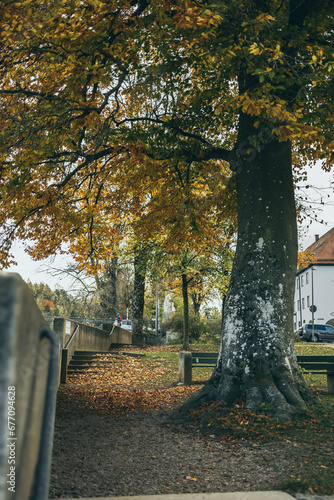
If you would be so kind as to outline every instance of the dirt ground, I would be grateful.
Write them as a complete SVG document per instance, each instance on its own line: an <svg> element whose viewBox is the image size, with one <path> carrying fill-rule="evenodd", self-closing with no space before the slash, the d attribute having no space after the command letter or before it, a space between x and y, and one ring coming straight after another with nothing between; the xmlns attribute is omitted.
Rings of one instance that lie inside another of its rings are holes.
<svg viewBox="0 0 334 500"><path fill-rule="evenodd" d="M84 400L73 400L70 390L63 390L58 395L53 458L51 477L50 498L115 496L151 494L215 492L273 489L279 480L284 478L286 463L283 459L277 460L275 450L285 445L281 443L274 443L259 445L248 443L232 443L224 444L185 429L172 423L170 417L173 408L129 412L125 410L107 414L103 414L88 408Z"/></svg>

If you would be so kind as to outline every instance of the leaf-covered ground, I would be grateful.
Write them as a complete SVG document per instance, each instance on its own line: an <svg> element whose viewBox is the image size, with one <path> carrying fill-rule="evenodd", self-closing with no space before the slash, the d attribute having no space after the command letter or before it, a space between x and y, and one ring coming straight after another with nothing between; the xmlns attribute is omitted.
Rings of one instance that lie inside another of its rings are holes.
<svg viewBox="0 0 334 500"><path fill-rule="evenodd" d="M122 354L100 356L98 361L89 366L84 374L72 376L69 384L61 389L64 393L69 391L73 400L81 400L87 408L96 410L103 414L118 411L141 411L165 408L171 408L182 403L188 397L198 390L198 386L173 386L167 385L166 380L170 379L175 369L175 355L171 359L157 355L141 357L134 357Z"/></svg>
<svg viewBox="0 0 334 500"><path fill-rule="evenodd" d="M199 382L189 387L178 386L178 347L147 348L140 358L117 353L112 356L103 356L83 374L72 377L69 383L61 387L58 395L55 440L50 498L85 496L152 494L195 492L279 489L291 492L334 494L333 455L334 418L333 403L334 398L326 393L326 377L306 375L307 381L323 405L312 408L307 412L300 412L291 423L281 424L271 418L271 408L262 407L254 413L244 409L242 400L230 413L221 404L213 403L194 411L181 426L170 422L170 415L183 401L200 388ZM298 354L334 354L333 346L298 344L296 348ZM194 380L205 380L211 371L194 370ZM138 349L132 349L131 354L138 353Z"/></svg>

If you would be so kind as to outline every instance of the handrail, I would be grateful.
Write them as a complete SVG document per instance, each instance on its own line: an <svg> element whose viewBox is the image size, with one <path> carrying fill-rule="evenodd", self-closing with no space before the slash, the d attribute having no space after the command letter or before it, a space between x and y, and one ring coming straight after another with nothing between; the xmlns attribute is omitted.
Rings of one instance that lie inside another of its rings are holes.
<svg viewBox="0 0 334 500"><path fill-rule="evenodd" d="M54 431L54 427L56 400L58 381L59 347L59 342L57 337L50 329L43 327L41 331L40 338L45 337L49 339L51 345L46 392L40 445L36 473L36 480L34 496L30 498L37 500L44 500L48 497L50 482L50 476L52 457L52 447Z"/></svg>
<svg viewBox="0 0 334 500"><path fill-rule="evenodd" d="M67 349L70 344L75 336L79 329L79 324L77 324L75 329L73 333L71 335L69 339L64 348L65 349Z"/></svg>

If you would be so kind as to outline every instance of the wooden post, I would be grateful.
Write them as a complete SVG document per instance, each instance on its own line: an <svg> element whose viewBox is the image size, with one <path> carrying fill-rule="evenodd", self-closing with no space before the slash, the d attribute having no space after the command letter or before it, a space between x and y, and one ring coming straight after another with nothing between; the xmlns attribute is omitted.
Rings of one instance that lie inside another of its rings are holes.
<svg viewBox="0 0 334 500"><path fill-rule="evenodd" d="M181 351L179 354L179 382L185 385L190 385L192 381L192 353L187 351Z"/></svg>

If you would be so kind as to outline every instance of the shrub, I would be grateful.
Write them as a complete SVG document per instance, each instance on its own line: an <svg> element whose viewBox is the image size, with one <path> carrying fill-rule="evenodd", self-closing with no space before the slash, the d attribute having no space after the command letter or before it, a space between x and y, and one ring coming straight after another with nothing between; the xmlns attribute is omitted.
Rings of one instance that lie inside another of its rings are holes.
<svg viewBox="0 0 334 500"><path fill-rule="evenodd" d="M220 338L221 330L221 320L204 320L198 316L194 315L190 315L189 320L189 338L190 342L196 341L200 340L204 342L207 340L213 340L216 338ZM166 321L162 325L163 331L170 331L174 332L178 334L180 339L182 339L183 331L183 315L177 312Z"/></svg>

